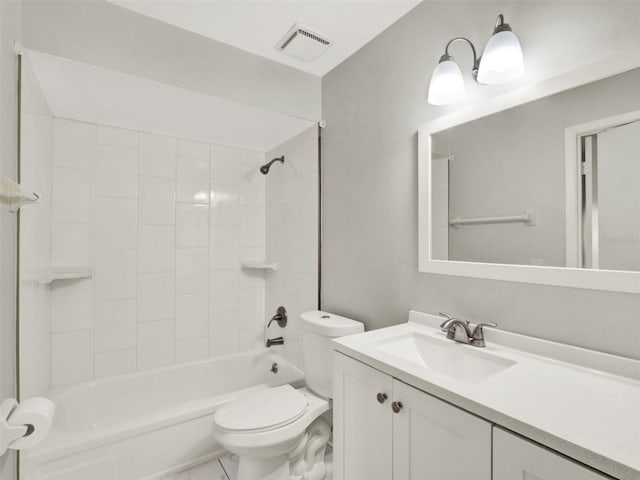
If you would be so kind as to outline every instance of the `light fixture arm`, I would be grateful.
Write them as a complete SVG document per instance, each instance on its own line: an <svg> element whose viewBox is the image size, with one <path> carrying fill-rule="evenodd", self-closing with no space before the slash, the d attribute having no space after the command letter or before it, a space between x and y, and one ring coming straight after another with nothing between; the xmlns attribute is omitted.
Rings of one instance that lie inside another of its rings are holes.
<svg viewBox="0 0 640 480"><path fill-rule="evenodd" d="M474 80L477 80L478 69L479 67L480 59L477 54L474 44L470 40L465 37L456 37L448 42L445 48L445 54L441 57L440 62L444 60L448 60L452 58L449 52L449 47L455 42L462 41L467 43L470 47L473 53L473 63L472 72Z"/></svg>

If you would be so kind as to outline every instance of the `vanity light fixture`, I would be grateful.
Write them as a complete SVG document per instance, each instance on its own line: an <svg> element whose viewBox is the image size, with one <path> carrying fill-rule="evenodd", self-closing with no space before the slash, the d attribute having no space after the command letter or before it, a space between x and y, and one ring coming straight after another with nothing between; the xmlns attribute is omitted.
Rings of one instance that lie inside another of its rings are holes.
<svg viewBox="0 0 640 480"><path fill-rule="evenodd" d="M453 58L449 53L449 48L454 42L461 41L466 42L472 49L474 61L473 60L472 74L477 83L489 85L505 83L515 79L523 74L523 57L521 45L517 37L513 32L509 24L504 23L504 18L501 13L497 18L493 34L486 46L482 56L478 58L474 44L466 37L456 37L448 42L438 64L434 70L430 81L428 95L428 102L433 105L446 105L461 100L465 94L465 88L462 72Z"/></svg>

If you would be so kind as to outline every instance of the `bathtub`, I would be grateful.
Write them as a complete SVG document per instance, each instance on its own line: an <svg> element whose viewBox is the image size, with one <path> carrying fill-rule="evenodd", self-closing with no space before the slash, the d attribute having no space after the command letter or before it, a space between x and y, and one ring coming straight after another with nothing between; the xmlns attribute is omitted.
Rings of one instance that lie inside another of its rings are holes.
<svg viewBox="0 0 640 480"><path fill-rule="evenodd" d="M49 397L56 403L56 413L51 431L42 444L33 449L22 452L20 460L21 480L148 480L160 478L220 456L225 452L212 436L212 416L220 406L248 391L289 383L297 387L303 385L303 373L271 350L261 349L206 360L177 365L81 384L53 392ZM278 373L271 373L273 362L278 364Z"/></svg>

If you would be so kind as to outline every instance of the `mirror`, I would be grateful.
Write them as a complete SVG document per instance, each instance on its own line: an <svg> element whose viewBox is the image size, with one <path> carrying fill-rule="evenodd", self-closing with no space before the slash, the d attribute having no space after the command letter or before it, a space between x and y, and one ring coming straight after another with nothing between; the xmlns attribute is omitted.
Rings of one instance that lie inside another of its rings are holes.
<svg viewBox="0 0 640 480"><path fill-rule="evenodd" d="M624 68L605 75L600 67L590 72L568 74L565 79L539 86L537 95L530 91L512 94L510 99L496 99L469 111L452 114L420 129L420 271L625 291L640 291L640 154L640 68Z"/></svg>

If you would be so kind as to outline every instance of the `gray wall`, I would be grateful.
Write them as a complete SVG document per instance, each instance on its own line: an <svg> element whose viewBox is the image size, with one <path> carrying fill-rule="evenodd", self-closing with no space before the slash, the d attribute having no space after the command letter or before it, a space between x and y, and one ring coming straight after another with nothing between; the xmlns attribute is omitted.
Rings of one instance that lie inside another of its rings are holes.
<svg viewBox="0 0 640 480"><path fill-rule="evenodd" d="M640 358L636 339L640 334L640 295L613 293L417 273L417 127L459 106L443 108L427 105L426 94L429 77L449 38L464 34L481 46L488 40L496 14L503 13L521 39L525 53L526 75L521 84L532 83L610 55L622 48L640 49L640 2L424 2L323 78L323 117L328 122L323 134L323 245L322 275L323 308L363 320L369 330L406 321L409 308L430 312L449 311L474 321L494 320L504 329L596 349ZM467 104L508 90L508 86L476 87L468 80ZM471 60L464 46L457 45L451 51L468 72Z"/></svg>
<svg viewBox="0 0 640 480"><path fill-rule="evenodd" d="M264 58L161 22L101 0L80 1L68 0L31 0L23 3L23 44L28 48L182 87L291 115L312 119L319 119L320 107L320 78Z"/></svg>
<svg viewBox="0 0 640 480"><path fill-rule="evenodd" d="M17 149L17 59L14 53L14 42L19 39L20 7L18 1L1 1L0 6L0 175L16 179ZM16 321L15 314L16 292L15 274L16 252L16 215L9 212L6 204L0 204L0 400L9 397L14 397L16 393L15 356ZM0 478L9 480L15 476L15 452L11 451L0 459Z"/></svg>
<svg viewBox="0 0 640 480"><path fill-rule="evenodd" d="M449 260L532 265L565 266L565 128L592 121L640 109L640 68L629 72L554 95L446 130L435 135L434 144L438 144L437 151L454 156L450 163L449 216L478 217L522 214L526 209L536 210L536 226L526 227L521 224L499 225L477 225L449 229ZM626 217L619 208L619 213L610 210L608 214L626 223ZM621 189L621 194L627 199L634 189Z"/></svg>

